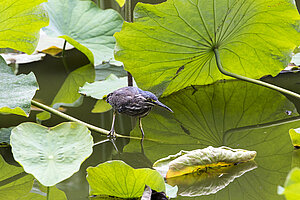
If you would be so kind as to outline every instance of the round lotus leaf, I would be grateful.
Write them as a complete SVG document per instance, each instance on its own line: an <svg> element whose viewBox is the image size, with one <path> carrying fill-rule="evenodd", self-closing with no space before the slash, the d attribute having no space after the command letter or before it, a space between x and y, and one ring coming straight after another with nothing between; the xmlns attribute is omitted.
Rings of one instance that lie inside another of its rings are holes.
<svg viewBox="0 0 300 200"><path fill-rule="evenodd" d="M21 124L13 129L11 135L11 143L13 155L16 161L18 161L23 167L26 172L34 175L39 182L46 186L52 186L66 179L79 170L81 164L85 159L91 155L93 143L92 137L89 130L83 125L73 122L68 122L62 123L54 127L50 128L35 123L27 122Z"/></svg>

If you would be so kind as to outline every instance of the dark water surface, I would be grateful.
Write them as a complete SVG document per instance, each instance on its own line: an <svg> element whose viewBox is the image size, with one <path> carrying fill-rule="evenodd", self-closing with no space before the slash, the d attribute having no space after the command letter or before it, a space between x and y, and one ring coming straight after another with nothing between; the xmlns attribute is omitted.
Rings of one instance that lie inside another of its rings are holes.
<svg viewBox="0 0 300 200"><path fill-rule="evenodd" d="M120 159L135 168L146 167L151 167L156 160L177 153L181 150L191 150L204 148L208 146L225 146L258 151L254 162L239 165L221 177L185 176L184 178L168 180L168 184L179 187L177 199L238 199L260 199L264 200L285 199L277 194L277 187L284 184L285 178L292 167L299 166L298 154L293 149L288 132L290 128L300 128L297 109L300 110L300 101L269 89L240 81L223 81L209 86L198 86L185 89L160 100L173 110L173 114L161 109L156 108L142 121L146 137L143 152L138 140L117 139L117 146L123 153L117 154L114 150L112 144L106 143L95 146L93 154L83 163L80 170L70 178L57 185L58 188L62 189L70 200L80 200L88 199L88 184L86 180L86 167L95 166L108 160ZM62 84L67 75L60 59L52 58L47 56L43 61L20 66L20 72L25 73L33 71L37 77L40 87L35 99L49 105ZM90 113L96 101L85 97L82 106L75 108L67 108L66 113L92 124L110 130L112 115L111 111L101 114ZM300 93L300 73L283 73L274 78L265 76L264 80ZM116 123L116 131L124 135L141 136L139 129L135 125L135 119L126 116L118 115ZM11 115L0 116L0 128L15 126L24 121L35 121L35 115L41 111L32 111L29 118ZM88 63L79 52L72 50L67 53L68 62L72 69L82 66ZM8 163L16 165L10 152L10 147L0 148L2 156ZM65 120L55 115L51 119L41 123L46 126L54 126ZM106 138L93 132L94 143Z"/></svg>

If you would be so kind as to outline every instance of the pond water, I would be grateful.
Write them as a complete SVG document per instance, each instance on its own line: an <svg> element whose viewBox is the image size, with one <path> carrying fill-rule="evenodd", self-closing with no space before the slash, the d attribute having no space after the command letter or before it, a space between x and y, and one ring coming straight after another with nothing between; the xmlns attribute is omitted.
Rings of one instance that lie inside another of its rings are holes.
<svg viewBox="0 0 300 200"><path fill-rule="evenodd" d="M191 150L204 148L208 146L218 147L225 146L257 151L257 155L254 162L242 164L220 177L186 176L184 178L168 180L168 184L178 187L178 199L248 199L260 199L264 200L285 199L277 194L277 187L284 184L285 178L293 166L300 166L299 153L293 149L289 135L289 128L300 128L300 122L297 111L300 107L300 103L295 99L263 87L240 81L233 80L216 83L212 85L190 87L160 100L175 112L171 113L159 108L154 108L148 116L142 119L145 136L144 147L142 151L139 140L117 139L117 145L121 153L116 152L111 143L106 143L95 146L93 153L82 165L80 171L56 186L64 191L70 200L81 200L88 199L88 184L86 180L86 167L95 166L108 160L116 159L121 160L135 168L150 167L158 159L177 153L181 150ZM37 77L40 87L35 99L49 105L65 79L67 75L64 70L61 60L47 56L43 61L33 63L20 66L20 72L25 73L33 71ZM110 130L112 115L111 111L102 114L90 113L96 101L94 99L85 97L82 105L75 108L66 108L66 113L92 124ZM300 73L282 73L274 78L265 76L264 80L300 93L299 83ZM135 127L136 119L118 114L116 124L116 132L125 135L141 137L139 129ZM26 118L12 115L6 116L0 116L0 128L14 126L25 121L35 121L36 114L41 111L32 111L30 117ZM67 60L72 70L88 63L87 59L75 49L67 52ZM9 147L0 148L2 156L8 163L18 165L13 159ZM48 120L41 123L46 126L54 126L64 121L61 117L53 116ZM94 143L107 138L93 132Z"/></svg>

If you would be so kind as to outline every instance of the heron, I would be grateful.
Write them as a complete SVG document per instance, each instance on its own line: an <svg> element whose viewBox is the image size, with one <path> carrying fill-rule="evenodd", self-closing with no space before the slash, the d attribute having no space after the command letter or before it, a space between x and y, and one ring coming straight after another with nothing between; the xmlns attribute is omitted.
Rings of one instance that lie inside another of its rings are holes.
<svg viewBox="0 0 300 200"><path fill-rule="evenodd" d="M154 106L158 106L163 108L171 112L173 112L171 109L159 101L157 97L152 93L148 91L144 91L137 87L129 86L128 87L124 87L116 90L108 94L106 101L112 106L113 110L113 116L111 129L109 133L108 137L115 138L116 136L114 129L115 118L116 116L116 112L125 114L131 116L138 117L139 121L139 127L141 131L142 135L142 142L145 134L142 127L141 118L146 117Z"/></svg>

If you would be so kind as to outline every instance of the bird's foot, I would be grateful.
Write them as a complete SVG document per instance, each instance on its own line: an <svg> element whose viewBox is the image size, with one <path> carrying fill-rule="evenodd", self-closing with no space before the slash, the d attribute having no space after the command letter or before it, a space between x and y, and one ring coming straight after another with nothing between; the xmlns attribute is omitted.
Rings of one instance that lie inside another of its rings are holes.
<svg viewBox="0 0 300 200"><path fill-rule="evenodd" d="M116 139L116 135L114 131L110 131L108 135L107 136L108 139L110 140L117 152L119 152L117 147L115 143Z"/></svg>

